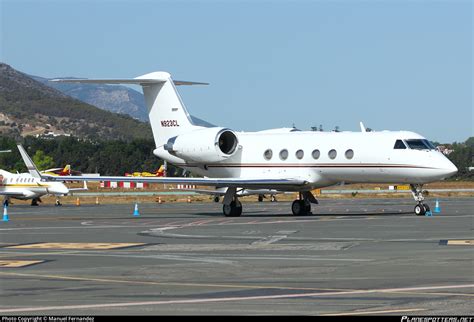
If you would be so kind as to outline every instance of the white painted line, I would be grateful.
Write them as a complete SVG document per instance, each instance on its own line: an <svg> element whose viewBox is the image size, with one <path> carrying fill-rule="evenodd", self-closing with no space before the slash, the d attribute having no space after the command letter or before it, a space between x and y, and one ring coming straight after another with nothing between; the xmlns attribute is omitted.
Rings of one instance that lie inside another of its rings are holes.
<svg viewBox="0 0 474 322"><path fill-rule="evenodd" d="M236 297L210 298L182 300L169 300L155 301L133 302L111 303L76 305L52 306L24 307L22 308L19 307L10 309L0 309L0 313L33 312L39 312L57 310L70 310L87 309L102 308L125 307L144 306L157 305L184 304L216 303L227 302L266 300L283 299L307 297L320 297L359 294L381 293L400 292L420 290L456 289L463 288L474 288L474 284L467 284L465 285L451 285L441 286L419 287L383 289L363 290L340 291L332 292L317 292L309 293L287 294L260 296Z"/></svg>
<svg viewBox="0 0 474 322"><path fill-rule="evenodd" d="M346 316L359 315L378 314L397 313L408 312L412 312L425 311L428 309L417 308L409 309L411 308L408 308L404 309L397 309L389 310L369 311L353 311L341 313L331 313L321 314L324 316Z"/></svg>
<svg viewBox="0 0 474 322"><path fill-rule="evenodd" d="M254 246L258 246L260 245L264 246L265 245L269 245L276 242L284 239L287 238L287 235L277 235L275 236L268 236L256 241L252 242L250 245Z"/></svg>

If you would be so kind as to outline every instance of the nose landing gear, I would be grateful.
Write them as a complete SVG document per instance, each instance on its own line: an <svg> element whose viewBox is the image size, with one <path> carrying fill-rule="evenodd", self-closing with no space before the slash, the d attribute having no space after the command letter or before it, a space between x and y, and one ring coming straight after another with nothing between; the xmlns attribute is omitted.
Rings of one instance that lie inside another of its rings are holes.
<svg viewBox="0 0 474 322"><path fill-rule="evenodd" d="M414 209L414 211L415 215L420 216L424 216L426 213L431 211L429 206L425 203L424 202L424 197L422 193L422 186L424 185L418 184L410 184L410 189L411 187L412 194L417 204Z"/></svg>

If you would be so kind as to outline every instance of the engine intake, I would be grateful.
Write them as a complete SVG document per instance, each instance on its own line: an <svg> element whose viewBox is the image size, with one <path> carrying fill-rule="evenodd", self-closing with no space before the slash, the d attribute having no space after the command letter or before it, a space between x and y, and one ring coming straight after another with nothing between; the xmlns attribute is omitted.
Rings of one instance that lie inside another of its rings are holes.
<svg viewBox="0 0 474 322"><path fill-rule="evenodd" d="M238 142L237 136L235 134L232 130L225 128L206 128L177 136L170 139L164 147L169 153L183 159L188 160L205 163L216 162L222 161L234 155L237 150Z"/></svg>

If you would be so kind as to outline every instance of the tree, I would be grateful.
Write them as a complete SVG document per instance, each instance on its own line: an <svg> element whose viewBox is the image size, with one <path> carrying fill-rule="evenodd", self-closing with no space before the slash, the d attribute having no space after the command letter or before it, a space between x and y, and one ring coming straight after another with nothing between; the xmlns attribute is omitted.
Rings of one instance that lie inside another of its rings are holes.
<svg viewBox="0 0 474 322"><path fill-rule="evenodd" d="M45 170L54 166L54 161L52 157L47 155L41 150L37 150L32 159L35 164L39 170Z"/></svg>
<svg viewBox="0 0 474 322"><path fill-rule="evenodd" d="M469 147L474 148L474 137L470 137L466 140L465 145Z"/></svg>

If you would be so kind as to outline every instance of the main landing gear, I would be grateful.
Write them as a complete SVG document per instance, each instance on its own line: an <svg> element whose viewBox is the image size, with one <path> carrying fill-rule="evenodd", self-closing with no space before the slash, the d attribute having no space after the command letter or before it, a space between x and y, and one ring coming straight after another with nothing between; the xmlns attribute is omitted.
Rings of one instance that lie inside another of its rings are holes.
<svg viewBox="0 0 474 322"><path fill-rule="evenodd" d="M424 202L424 198L422 192L422 185L420 184L410 184L410 189L411 187L412 194L417 204L414 209L414 211L415 215L420 216L424 216L427 212L431 211L429 206L425 203Z"/></svg>
<svg viewBox="0 0 474 322"><path fill-rule="evenodd" d="M42 203L40 202L42 202L40 198L33 198L31 202L31 206L39 206L38 202Z"/></svg>
<svg viewBox="0 0 474 322"><path fill-rule="evenodd" d="M238 199L236 193L236 188L234 187L229 187L226 192L223 203L223 212L224 216L229 217L237 217L241 216L242 212L242 205L240 201Z"/></svg>
<svg viewBox="0 0 474 322"><path fill-rule="evenodd" d="M300 216L312 214L311 211L311 203L318 204L318 201L310 191L305 191L303 192L299 192L299 199L293 201L291 208L292 210L293 215L298 216Z"/></svg>
<svg viewBox="0 0 474 322"><path fill-rule="evenodd" d="M229 217L237 217L241 216L242 212L242 205L238 198L236 194L236 188L229 187L226 192L223 203L223 212L224 216ZM311 214L311 203L318 204L318 202L314 196L310 191L299 192L299 199L294 201L291 208L293 215L298 216L306 215Z"/></svg>

